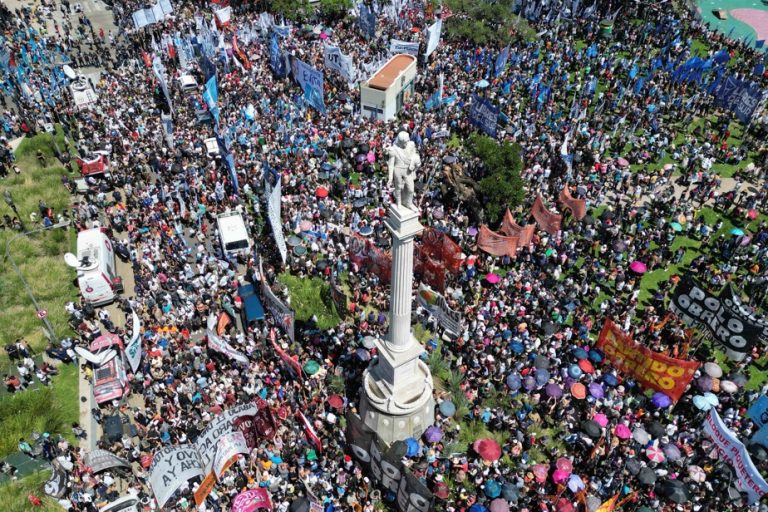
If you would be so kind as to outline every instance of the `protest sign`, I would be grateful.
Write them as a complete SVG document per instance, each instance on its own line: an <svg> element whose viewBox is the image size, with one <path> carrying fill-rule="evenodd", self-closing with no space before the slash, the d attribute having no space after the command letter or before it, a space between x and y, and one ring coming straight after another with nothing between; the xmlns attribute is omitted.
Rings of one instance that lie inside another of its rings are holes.
<svg viewBox="0 0 768 512"><path fill-rule="evenodd" d="M231 512L253 512L260 509L272 510L272 505L268 491L264 488L256 488L252 489L249 489L238 494L233 500L231 504Z"/></svg>
<svg viewBox="0 0 768 512"><path fill-rule="evenodd" d="M762 395L748 408L747 414L752 421L760 428L765 427L768 423L768 396Z"/></svg>
<svg viewBox="0 0 768 512"><path fill-rule="evenodd" d="M236 461L238 454L248 454L250 450L244 437L243 433L239 431L235 431L224 435L218 438L216 452L213 461L213 468L216 475L220 480L222 474Z"/></svg>
<svg viewBox="0 0 768 512"><path fill-rule="evenodd" d="M535 225L529 224L523 227L519 226L515 221L509 209L507 209L500 228L499 229L500 233L507 236L514 236L519 237L519 247L527 247L531 242L533 237Z"/></svg>
<svg viewBox="0 0 768 512"><path fill-rule="evenodd" d="M491 137L496 137L497 133L497 128L499 113L499 108L494 105L488 100L479 96L475 95L472 100L472 104L469 113L469 122Z"/></svg>
<svg viewBox="0 0 768 512"><path fill-rule="evenodd" d="M550 211L544 204L540 193L535 200L532 207L531 214L534 218L541 229L551 235L556 235L561 227L562 216Z"/></svg>
<svg viewBox="0 0 768 512"><path fill-rule="evenodd" d="M272 316L273 320L289 337L292 342L294 341L294 323L295 313L281 301L277 297L272 291L266 280L262 278L262 292L264 296L264 304Z"/></svg>
<svg viewBox="0 0 768 512"><path fill-rule="evenodd" d="M341 287L339 285L336 278L332 273L330 285L330 296L339 317L343 319L346 315L347 311L347 298Z"/></svg>
<svg viewBox="0 0 768 512"><path fill-rule="evenodd" d="M168 446L154 454L152 464L149 470L149 482L159 507L163 508L176 490L187 481L196 477L201 477L205 475L204 467L199 458L196 448L188 444L173 446Z"/></svg>
<svg viewBox="0 0 768 512"><path fill-rule="evenodd" d="M461 333L461 314L450 308L444 296L423 284L420 284L417 296L417 300L420 306L426 309L429 313L437 319L439 325L446 330L446 333L455 338Z"/></svg>
<svg viewBox="0 0 768 512"><path fill-rule="evenodd" d="M352 82L355 74L355 68L351 57L343 54L339 48L331 45L324 45L324 66L329 69L336 71L348 82Z"/></svg>
<svg viewBox="0 0 768 512"><path fill-rule="evenodd" d="M322 72L307 64L299 59L294 57L292 60L292 73L294 78L299 84L304 92L304 100L318 111L325 114L324 95L324 78Z"/></svg>
<svg viewBox="0 0 768 512"><path fill-rule="evenodd" d="M670 310L688 324L700 323L707 327L714 339L726 347L738 353L748 352L761 335L761 330L744 321L725 306L721 300L698 286L690 279L683 279L677 286L669 304Z"/></svg>
<svg viewBox="0 0 768 512"><path fill-rule="evenodd" d="M631 336L624 332L609 319L605 319L604 325L597 342L596 347L604 352L607 358L616 369L630 376L644 386L664 393L675 401L679 400L700 365L698 362L672 358L654 351L632 340Z"/></svg>
<svg viewBox="0 0 768 512"><path fill-rule="evenodd" d="M291 369L292 369L299 381L303 379L303 372L301 366L298 361L289 355L277 342L275 329L273 328L270 332L270 338L272 346L275 351L284 363Z"/></svg>
<svg viewBox="0 0 768 512"><path fill-rule="evenodd" d="M208 323L206 333L208 341L208 346L212 349L222 353L226 355L230 358L244 365L249 365L249 358L243 353L237 350L219 336L216 332L217 320L215 315L211 314L208 318Z"/></svg>
<svg viewBox="0 0 768 512"><path fill-rule="evenodd" d="M388 449L381 441L376 433L364 425L361 419L353 411L346 414L347 423L346 440L353 455L376 484L396 495L397 508L402 512L426 512L431 511L434 499L433 495L402 463L401 458L397 455L396 450Z"/></svg>
<svg viewBox="0 0 768 512"><path fill-rule="evenodd" d="M418 56L419 46L419 42L408 42L395 39L390 40L389 54L409 54L414 56Z"/></svg>
<svg viewBox="0 0 768 512"><path fill-rule="evenodd" d="M586 201L582 199L573 198L568 187L566 185L560 193L559 198L565 207L569 209L576 220L582 220L586 215Z"/></svg>
<svg viewBox="0 0 768 512"><path fill-rule="evenodd" d="M715 408L711 408L702 428L712 439L722 460L728 463L734 469L736 478L735 483L739 490L746 493L750 504L755 502L768 491L768 485L752 462L745 446L723 423Z"/></svg>
<svg viewBox="0 0 768 512"><path fill-rule="evenodd" d="M136 312L132 310L132 328L131 326L132 333L130 341L125 345L125 353L129 363L132 372L135 373L138 368L142 357L141 334L141 325L140 320Z"/></svg>
<svg viewBox="0 0 768 512"><path fill-rule="evenodd" d="M119 457L106 450L100 449L95 449L85 454L84 461L85 465L91 469L92 473L97 473L116 467L122 467L131 469L131 463Z"/></svg>
<svg viewBox="0 0 768 512"><path fill-rule="evenodd" d="M322 442L316 432L312 424L304 414L299 410L297 410L295 415L301 424L307 438L314 446L319 452L323 452L323 447Z"/></svg>

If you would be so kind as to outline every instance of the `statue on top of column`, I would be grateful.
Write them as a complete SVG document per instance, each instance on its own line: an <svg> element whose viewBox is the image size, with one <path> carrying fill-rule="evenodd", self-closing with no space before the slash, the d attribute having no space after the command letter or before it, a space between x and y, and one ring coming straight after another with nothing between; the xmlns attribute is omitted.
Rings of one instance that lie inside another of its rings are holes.
<svg viewBox="0 0 768 512"><path fill-rule="evenodd" d="M406 131L401 131L397 136L395 144L391 145L388 149L389 158L388 163L388 185L391 186L394 179L394 188L395 204L415 211L416 208L413 203L415 175L416 170L421 164L421 159L414 143Z"/></svg>

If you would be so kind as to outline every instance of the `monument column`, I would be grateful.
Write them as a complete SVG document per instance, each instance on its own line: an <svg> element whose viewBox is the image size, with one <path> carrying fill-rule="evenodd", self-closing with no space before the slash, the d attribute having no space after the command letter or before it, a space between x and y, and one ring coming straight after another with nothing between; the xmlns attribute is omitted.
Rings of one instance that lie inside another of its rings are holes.
<svg viewBox="0 0 768 512"><path fill-rule="evenodd" d="M411 333L411 324L413 281L413 238L424 229L418 220L418 213L403 206L392 204L389 208L387 225L393 237L389 331L385 340L377 340L378 358L365 372L360 407L360 415L366 425L376 431L384 442L389 443L411 437L419 437L434 421L433 381L429 368L419 357L424 349Z"/></svg>

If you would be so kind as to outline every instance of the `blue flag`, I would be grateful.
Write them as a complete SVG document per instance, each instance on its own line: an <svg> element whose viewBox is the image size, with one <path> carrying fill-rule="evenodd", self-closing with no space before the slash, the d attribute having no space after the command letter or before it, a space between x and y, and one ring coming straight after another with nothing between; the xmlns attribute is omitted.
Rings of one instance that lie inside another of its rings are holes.
<svg viewBox="0 0 768 512"><path fill-rule="evenodd" d="M494 76L497 77L502 74L507 64L509 57L510 49L508 45L500 52L496 59L494 69Z"/></svg>

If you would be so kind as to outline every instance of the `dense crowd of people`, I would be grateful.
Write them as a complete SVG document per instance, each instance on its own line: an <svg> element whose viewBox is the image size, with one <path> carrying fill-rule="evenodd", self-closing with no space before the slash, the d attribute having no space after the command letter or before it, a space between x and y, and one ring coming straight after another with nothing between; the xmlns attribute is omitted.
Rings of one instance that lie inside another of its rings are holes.
<svg viewBox="0 0 768 512"><path fill-rule="evenodd" d="M279 430L225 474L200 510L228 510L231 499L245 488L267 488L278 511L311 492L330 510L373 510L381 502L393 504L393 496L376 488L352 458L344 437L343 414L357 407L362 374L373 355L363 344L366 337L386 335L389 287L380 277L357 268L349 257L347 235L362 232L386 249L388 233L383 222L391 190L386 186L385 149L404 128L422 153L417 200L423 224L447 233L468 256L460 271L448 276L445 296L465 320L458 340L440 339L440 327L420 308L416 319L433 333L424 356L443 363L436 385L438 441L421 440L405 465L435 493L436 510L477 511L499 497L522 510L566 510L562 498L578 510L593 510L619 492L630 510L722 512L766 508L727 492L735 476L702 436L703 412L692 404L693 388L674 406L656 407L643 389L590 348L606 317L653 350L704 362L714 362L713 346L689 338L682 323L667 316L665 300L679 274L690 274L713 291L733 282L757 308L765 301L768 224L749 212L767 210L765 116L735 136L733 115L716 107L712 97L661 72L657 81L633 93L623 79L634 64L645 68L670 35L655 26L677 31L676 56L688 57L692 40L705 40L713 53L725 47L732 55L734 72L751 73L760 54L703 26L691 14L633 5L614 20L614 39L599 38L599 21L609 10L600 3L587 17L569 21L542 15L530 25L539 32L533 41L513 33L509 64L497 77L493 66L501 45L478 46L445 38L428 60L421 59L414 93L394 123L381 123L360 117L358 88L325 69L325 115L304 104L301 90L288 79L276 79L270 67L270 39L252 35L260 14L251 5L236 5L228 31L241 31L240 45L249 58L248 70L228 57L216 59L221 129L231 137L239 191L221 156L208 154L204 141L213 136L212 124L198 124L196 110L206 109L200 93L181 90L178 77L192 73L202 85L205 71L191 58L187 70L180 69L179 48L170 53L162 43L197 30L200 16L210 25L213 11L195 2L178 2L173 17L140 30L130 30L135 2L114 2L121 37L95 32L86 20L46 35L75 62L104 64L96 108L55 107L54 114L82 155L109 149L112 182L94 179L71 213L79 229L103 220L132 270L135 287L119 304L126 318L138 311L144 328L142 365L131 377L131 398L106 407L130 419L138 435L98 445L133 463L121 490L142 497L153 510L146 458L163 447L193 441L215 415L235 405L262 400L277 412ZM507 119L497 139L521 145L527 201L512 211L522 225L537 192L553 203L566 184L590 206L587 220L567 219L555 237L539 231L515 259L491 257L476 248L476 233L484 213L459 200L443 180L457 166L464 179L479 181L488 170L459 145L473 130L466 113L474 92L496 102ZM283 270L301 278L347 276L349 309L338 326L320 331L312 319L297 324L294 344L284 334L278 342L303 365L312 359L320 369L303 380L284 364L269 342L270 320L244 333L232 323L224 338L249 358L247 367L208 347L204 335L207 316L238 307L237 287L265 280L285 302L290 294L276 279ZM390 38L411 41L430 23L420 2L409 2L394 24L380 14L376 37L366 41L353 18L338 20L322 32L297 26L280 43L285 51L322 70L321 32L364 70L386 61ZM745 442L755 430L744 410L763 390L744 387L763 354L759 347L721 376L740 385L735 392L719 392L717 408L728 427ZM72 473L71 490L62 504L82 512L118 496L116 479L89 473L80 450L64 445ZM290 254L284 269L273 241L262 196L266 180L282 182L282 228L307 250ZM231 209L243 214L257 246L253 254L227 257L216 235L216 215ZM107 330L130 338L130 328L82 304L68 306L81 346ZM159 56L167 72L173 111L172 145L167 141L153 90L159 85L143 55ZM575 490L538 477L538 464L552 464L566 457L582 485ZM23 114L6 113L6 133L16 136L19 117L43 125L50 109L20 96ZM472 449L472 433L496 438L504 457L490 464ZM690 499L673 501L653 488L656 479L684 481ZM628 265L637 259L651 271L670 271L646 291ZM309 417L322 442L322 452L312 445L288 412L297 410ZM163 510L188 510L198 483L188 483ZM438 87L444 75L443 97L456 100L430 110L424 105ZM664 447L666 461L654 463L643 454L648 446ZM566 132L574 155L570 170L559 153ZM548 94L530 97L533 78L552 85ZM595 353L592 371L572 370L584 354ZM599 437L581 428L588 419L604 422ZM736 165L735 178L721 178L716 171L721 164ZM594 391L589 397L568 394L575 381ZM736 237L715 218L749 230ZM622 429L645 432L649 437L616 435ZM754 456L758 469L767 470L766 460ZM500 276L498 284L483 279L490 272ZM445 414L447 400L457 406L453 414ZM550 384L566 394L545 393Z"/></svg>

